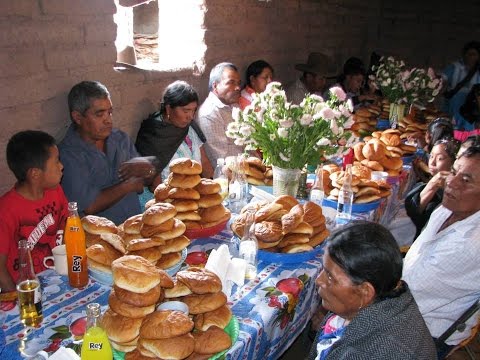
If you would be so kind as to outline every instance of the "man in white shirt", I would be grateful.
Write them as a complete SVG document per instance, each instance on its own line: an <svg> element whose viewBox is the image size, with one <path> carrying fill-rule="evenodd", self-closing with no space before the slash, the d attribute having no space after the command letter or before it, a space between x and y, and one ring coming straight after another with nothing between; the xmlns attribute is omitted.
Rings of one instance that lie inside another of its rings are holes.
<svg viewBox="0 0 480 360"><path fill-rule="evenodd" d="M447 176L442 205L433 212L427 225L409 250L404 261L403 278L408 284L433 338L437 338L461 316L480 296L480 167L480 146L470 146L454 163L451 174ZM456 332L445 341L446 346L445 351L469 337L472 328L478 317L473 315L467 323L466 331ZM443 344L436 344L439 351Z"/></svg>
<svg viewBox="0 0 480 360"><path fill-rule="evenodd" d="M220 63L213 68L210 73L209 84L209 94L198 110L196 121L207 139L205 145L206 154L214 168L218 158L224 158L228 156L235 156L243 152L243 147L235 145L232 139L226 137L225 132L229 123L233 121L232 114L233 107L238 105L241 91L241 79L237 69L232 63Z"/></svg>

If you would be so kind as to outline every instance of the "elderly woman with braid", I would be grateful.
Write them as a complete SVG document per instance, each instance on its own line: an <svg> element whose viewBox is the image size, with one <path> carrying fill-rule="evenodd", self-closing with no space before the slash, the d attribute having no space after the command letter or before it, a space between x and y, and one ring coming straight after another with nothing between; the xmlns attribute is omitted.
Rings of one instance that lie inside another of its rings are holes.
<svg viewBox="0 0 480 360"><path fill-rule="evenodd" d="M311 350L308 360L358 359L421 360L436 359L436 352L433 340L406 283L400 280L402 273L402 256L395 240L389 231L379 224L360 221L351 223L333 232L328 239L323 259L323 269L316 280L323 307L330 311L325 317L322 327L318 333Z"/></svg>

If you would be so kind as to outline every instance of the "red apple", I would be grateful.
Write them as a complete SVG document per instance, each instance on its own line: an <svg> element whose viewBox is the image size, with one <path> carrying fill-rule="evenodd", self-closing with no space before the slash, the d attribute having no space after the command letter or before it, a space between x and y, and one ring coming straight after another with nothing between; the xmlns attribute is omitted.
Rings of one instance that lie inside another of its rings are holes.
<svg viewBox="0 0 480 360"><path fill-rule="evenodd" d="M276 288L279 290L283 292L288 294L288 293L292 294L294 298L298 298L299 295L304 286L303 282L300 279L296 278L286 278L288 279L283 279L278 282L277 281Z"/></svg>
<svg viewBox="0 0 480 360"><path fill-rule="evenodd" d="M205 265L208 259L208 255L204 252L192 252L187 255L185 262L189 265L191 266L200 265Z"/></svg>
<svg viewBox="0 0 480 360"><path fill-rule="evenodd" d="M75 320L70 326L70 332L75 336L79 336L79 337L83 336L86 330L86 324L87 320L86 317L85 317Z"/></svg>

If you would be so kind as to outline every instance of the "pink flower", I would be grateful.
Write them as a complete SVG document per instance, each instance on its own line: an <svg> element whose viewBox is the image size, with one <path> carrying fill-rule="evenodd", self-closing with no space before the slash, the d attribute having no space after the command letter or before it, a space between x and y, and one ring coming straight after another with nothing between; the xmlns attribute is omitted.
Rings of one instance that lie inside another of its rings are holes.
<svg viewBox="0 0 480 360"><path fill-rule="evenodd" d="M346 99L346 95L342 88L337 86L335 87L331 87L329 91L334 95L336 96L338 100L343 101L347 100Z"/></svg>
<svg viewBox="0 0 480 360"><path fill-rule="evenodd" d="M335 115L332 109L327 107L324 107L320 112L322 118L329 120L329 119L333 119L335 116Z"/></svg>

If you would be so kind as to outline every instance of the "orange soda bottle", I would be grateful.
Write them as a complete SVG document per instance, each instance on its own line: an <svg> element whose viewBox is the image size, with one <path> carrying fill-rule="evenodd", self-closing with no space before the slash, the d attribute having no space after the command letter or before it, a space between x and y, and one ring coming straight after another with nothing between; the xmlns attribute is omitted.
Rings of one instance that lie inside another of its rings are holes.
<svg viewBox="0 0 480 360"><path fill-rule="evenodd" d="M77 288L86 286L88 282L88 276L86 250L85 235L78 212L76 202L69 202L68 205L69 215L66 222L64 236L64 240L66 247L69 282L72 287L77 287Z"/></svg>

